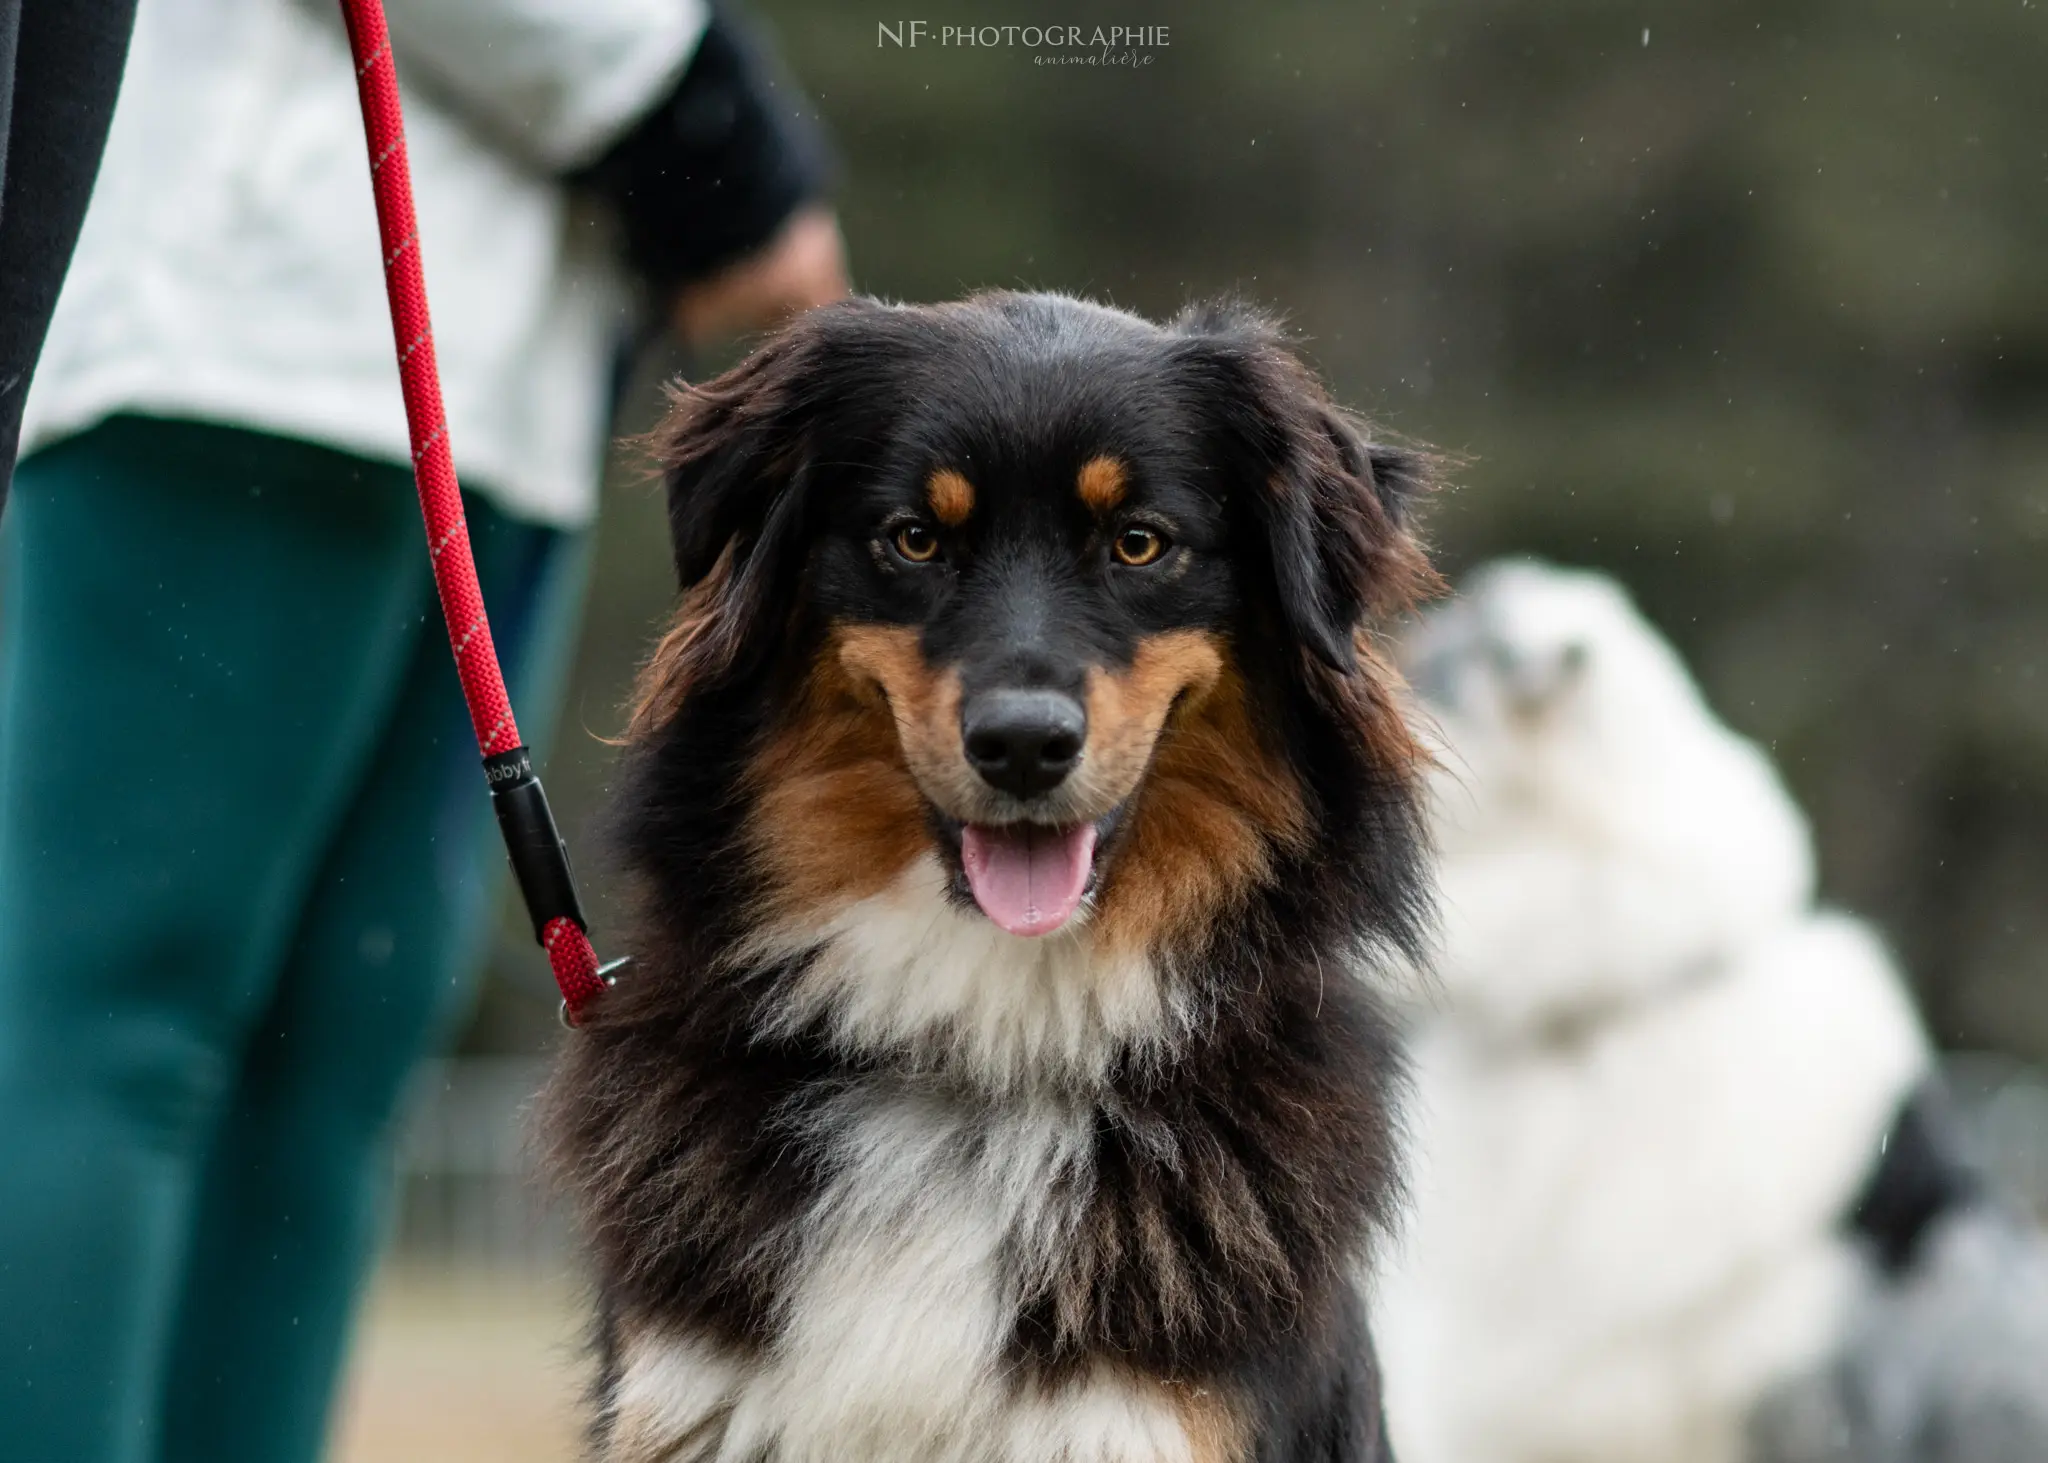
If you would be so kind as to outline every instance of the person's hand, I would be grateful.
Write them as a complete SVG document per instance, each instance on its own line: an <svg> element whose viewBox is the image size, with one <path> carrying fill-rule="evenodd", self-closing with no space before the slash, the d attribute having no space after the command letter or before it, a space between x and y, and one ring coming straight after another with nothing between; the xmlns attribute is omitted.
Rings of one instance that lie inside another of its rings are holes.
<svg viewBox="0 0 2048 1463"><path fill-rule="evenodd" d="M767 328L794 314L844 297L850 290L844 244L835 212L821 203L797 210L767 244L712 276L684 287L676 298L672 315L673 327L684 342L693 345Z"/></svg>

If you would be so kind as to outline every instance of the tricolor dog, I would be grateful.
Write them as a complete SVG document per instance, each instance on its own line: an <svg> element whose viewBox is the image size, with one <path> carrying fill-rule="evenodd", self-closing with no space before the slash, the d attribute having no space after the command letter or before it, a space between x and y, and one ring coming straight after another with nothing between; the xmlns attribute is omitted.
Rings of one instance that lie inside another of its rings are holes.
<svg viewBox="0 0 2048 1463"><path fill-rule="evenodd" d="M1362 1277L1396 1203L1395 1052L1372 972L1417 957L1428 912L1415 745L1370 625L1433 582L1408 521L1427 463L1345 415L1267 322L1232 305L1192 310L1167 326L1061 296L992 294L931 308L857 301L812 312L710 384L678 389L655 444L666 474L681 611L644 670L618 782L617 843L638 891L633 968L572 1041L547 1103L552 1148L593 1247L601 1310L595 1455L612 1463L1367 1463L1387 1456Z"/></svg>

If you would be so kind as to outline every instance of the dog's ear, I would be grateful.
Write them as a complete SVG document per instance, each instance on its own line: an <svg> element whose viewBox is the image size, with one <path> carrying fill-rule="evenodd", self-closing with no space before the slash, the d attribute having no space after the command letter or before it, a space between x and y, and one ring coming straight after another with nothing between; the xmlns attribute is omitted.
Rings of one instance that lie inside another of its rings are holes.
<svg viewBox="0 0 2048 1463"><path fill-rule="evenodd" d="M765 342L737 366L707 383L668 386L669 411L648 440L666 487L671 546L680 588L688 595L730 553L729 578L741 583L758 579L794 524L789 521L807 456L820 343L813 322L799 321Z"/></svg>
<svg viewBox="0 0 2048 1463"><path fill-rule="evenodd" d="M865 389L852 367L859 341L888 307L854 299L814 310L770 337L737 366L705 384L670 386L668 415L645 441L665 481L672 553L683 598L678 620L644 674L640 704L678 702L684 686L743 667L770 645L787 622L802 564L821 441L847 410L873 411L853 399Z"/></svg>
<svg viewBox="0 0 2048 1463"><path fill-rule="evenodd" d="M1346 674L1356 666L1355 631L1369 615L1409 603L1433 587L1434 577L1412 528L1414 511L1433 481L1433 460L1419 451L1374 439L1361 422L1338 407L1270 321L1236 305L1201 306L1177 320L1203 417L1211 426L1221 468L1265 541L1275 595L1288 629L1329 667Z"/></svg>

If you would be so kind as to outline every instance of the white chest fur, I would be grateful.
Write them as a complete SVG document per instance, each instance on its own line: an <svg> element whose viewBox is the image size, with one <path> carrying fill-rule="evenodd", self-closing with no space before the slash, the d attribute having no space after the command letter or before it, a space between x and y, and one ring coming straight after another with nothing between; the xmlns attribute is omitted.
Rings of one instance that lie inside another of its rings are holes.
<svg viewBox="0 0 2048 1463"><path fill-rule="evenodd" d="M1090 1180L1087 1109L1038 1101L976 1111L923 1096L850 1094L829 1117L840 1167L812 1210L771 1354L742 1363L686 1338L646 1334L630 1340L618 1397L613 1457L620 1463L659 1459L682 1463L865 1463L1198 1463L1181 1409L1167 1388L1106 1370L1051 1393L1020 1382L1005 1369L1005 1349L1032 1266L1059 1246Z"/></svg>
<svg viewBox="0 0 2048 1463"><path fill-rule="evenodd" d="M1027 942L947 906L937 866L918 865L887 893L849 909L824 928L782 935L792 947L824 945L789 1012L793 1022L823 1017L846 1046L961 1079L981 1097L937 1096L929 1086L882 1077L846 1091L813 1120L829 1172L797 1239L773 1344L765 1355L739 1360L699 1339L626 1326L609 1456L617 1463L1207 1463L1199 1398L1107 1366L1051 1392L1016 1379L1005 1358L1021 1300L1072 1230L1093 1179L1091 1104L1050 1094L1032 1076L1099 1077L1118 1049L1169 1047L1174 1024L1154 973L1143 960L1097 961L1084 931Z"/></svg>
<svg viewBox="0 0 2048 1463"><path fill-rule="evenodd" d="M789 991L780 1018L791 1029L821 1023L846 1051L930 1071L941 1069L986 1092L1013 1092L1055 1081L1081 1086L1101 1082L1120 1055L1162 1059L1194 1027L1194 1018L1143 954L1110 954L1098 949L1087 905L1065 929L1040 939L1015 936L947 901L946 877L934 857L912 863L888 889L818 922L769 929L748 949L756 959L809 954L804 975Z"/></svg>

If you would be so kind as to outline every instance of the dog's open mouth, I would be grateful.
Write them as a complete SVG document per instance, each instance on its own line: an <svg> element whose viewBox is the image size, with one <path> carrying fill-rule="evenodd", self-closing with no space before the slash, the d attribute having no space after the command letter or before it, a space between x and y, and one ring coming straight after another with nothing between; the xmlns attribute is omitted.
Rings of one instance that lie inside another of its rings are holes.
<svg viewBox="0 0 2048 1463"><path fill-rule="evenodd" d="M1093 872L1098 830L1092 822L1062 828L1020 823L1003 825L965 825L961 832L961 859L972 896L985 915L1000 928L1017 935L1040 937L1064 926L1084 898Z"/></svg>
<svg viewBox="0 0 2048 1463"><path fill-rule="evenodd" d="M935 816L935 829L943 846L954 856L954 897L964 903L971 900L990 921L1010 934L1035 937L1052 934L1068 923L1099 882L1104 849L1121 821L1121 807L1103 818L1083 823L1057 825L1027 822L996 824L967 823Z"/></svg>

